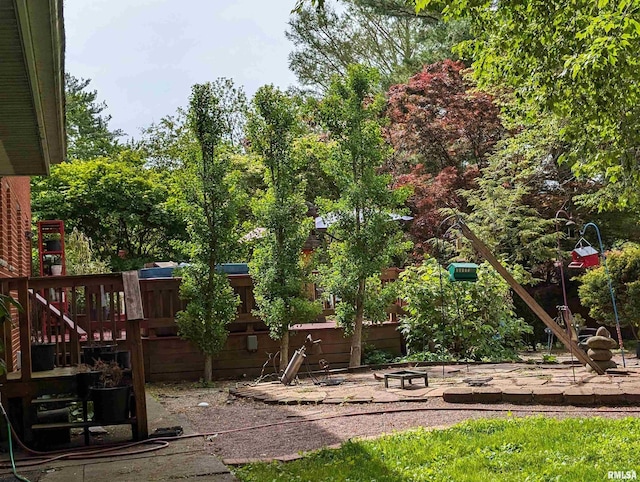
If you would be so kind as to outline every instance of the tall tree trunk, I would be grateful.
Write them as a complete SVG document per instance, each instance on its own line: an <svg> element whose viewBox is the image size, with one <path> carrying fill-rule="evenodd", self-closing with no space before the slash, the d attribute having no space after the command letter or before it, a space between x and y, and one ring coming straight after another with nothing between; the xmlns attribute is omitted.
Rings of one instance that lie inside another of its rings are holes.
<svg viewBox="0 0 640 482"><path fill-rule="evenodd" d="M204 377L204 382L208 383L212 381L212 367L213 355L205 355Z"/></svg>
<svg viewBox="0 0 640 482"><path fill-rule="evenodd" d="M358 292L356 298L356 311L353 335L352 334L350 357L349 367L357 367L361 365L362 345L362 336L364 312L364 302L365 280L360 280L358 288Z"/></svg>
<svg viewBox="0 0 640 482"><path fill-rule="evenodd" d="M283 335L280 341L280 361L279 370L284 371L288 365L289 359L289 330L287 329Z"/></svg>

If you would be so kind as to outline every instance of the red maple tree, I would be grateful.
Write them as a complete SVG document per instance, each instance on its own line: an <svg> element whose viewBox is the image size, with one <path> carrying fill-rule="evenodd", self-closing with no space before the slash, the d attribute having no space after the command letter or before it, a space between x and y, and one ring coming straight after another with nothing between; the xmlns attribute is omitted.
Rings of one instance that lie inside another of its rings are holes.
<svg viewBox="0 0 640 482"><path fill-rule="evenodd" d="M415 254L419 257L430 250L427 240L437 235L438 227L444 217L439 210L447 206L465 210L463 200L457 195L456 190L471 188L482 167L486 166L486 159L504 132L499 115L499 108L490 94L478 91L465 73L464 63L446 60L425 67L405 84L394 85L389 89L386 114L390 121L386 129L386 137L396 151L386 168L393 174L396 186L411 185L415 191L409 201L414 219L412 230L415 243Z"/></svg>

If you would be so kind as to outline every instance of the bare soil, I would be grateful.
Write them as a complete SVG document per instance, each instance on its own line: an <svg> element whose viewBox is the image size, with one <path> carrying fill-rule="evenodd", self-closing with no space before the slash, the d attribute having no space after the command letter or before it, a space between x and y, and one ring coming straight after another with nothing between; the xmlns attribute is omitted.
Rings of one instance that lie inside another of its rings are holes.
<svg viewBox="0 0 640 482"><path fill-rule="evenodd" d="M212 388L204 388L192 383L150 385L148 390L169 412L182 416L189 426L185 426L185 433L203 433L203 450L226 459L265 458L281 457L339 444L351 438L372 437L416 427L444 428L468 419L537 415L561 418L573 416L597 416L615 418L638 415L640 411L629 408L590 408L566 406L516 405L503 404L489 405L476 404L470 405L448 404L438 397L425 402L408 402L349 404L273 405L231 396L228 390L237 384L223 381ZM208 407L198 407L201 402L207 402Z"/></svg>

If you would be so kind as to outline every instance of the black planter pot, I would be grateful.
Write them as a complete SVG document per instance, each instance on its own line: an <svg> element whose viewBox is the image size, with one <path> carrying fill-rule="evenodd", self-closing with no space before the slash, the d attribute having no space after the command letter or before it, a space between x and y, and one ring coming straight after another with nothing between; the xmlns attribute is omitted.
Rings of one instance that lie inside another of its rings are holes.
<svg viewBox="0 0 640 482"><path fill-rule="evenodd" d="M87 372L81 372L76 374L76 381L77 387L76 392L79 398L85 399L89 396L91 388L96 386L100 380L100 371L89 371Z"/></svg>
<svg viewBox="0 0 640 482"><path fill-rule="evenodd" d="M115 353L115 359L119 366L124 369L130 369L131 367L131 355L130 351L118 351L116 352Z"/></svg>
<svg viewBox="0 0 640 482"><path fill-rule="evenodd" d="M97 388L93 387L91 390L91 397L94 407L94 421L105 424L114 423L118 423L126 421L129 417L129 410L130 386L123 387L103 388Z"/></svg>
<svg viewBox="0 0 640 482"><path fill-rule="evenodd" d="M31 357L32 371L35 372L53 370L55 363L55 343L46 343L42 344L31 344Z"/></svg>
<svg viewBox="0 0 640 482"><path fill-rule="evenodd" d="M61 242L60 240L49 240L45 241L45 247L47 251L61 251L62 247Z"/></svg>
<svg viewBox="0 0 640 482"><path fill-rule="evenodd" d="M106 345L102 346L82 346L84 361L84 363L90 366L94 366L97 360L102 360L106 362L111 361L115 359L115 345Z"/></svg>

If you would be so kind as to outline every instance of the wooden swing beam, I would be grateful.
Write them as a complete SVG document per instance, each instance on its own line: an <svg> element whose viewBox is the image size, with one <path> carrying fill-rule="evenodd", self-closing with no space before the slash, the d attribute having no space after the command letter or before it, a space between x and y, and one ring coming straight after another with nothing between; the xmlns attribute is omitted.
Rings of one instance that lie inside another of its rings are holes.
<svg viewBox="0 0 640 482"><path fill-rule="evenodd" d="M582 350L574 340L572 340L534 299L513 277L488 248L470 229L464 222L458 220L457 224L464 236L468 239L479 254L490 263L499 274L530 308L534 313L553 333L565 346L569 350L575 354L577 359L584 364L588 364L593 368L595 372L601 375L605 374L604 370L596 363L588 357L586 353Z"/></svg>

